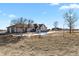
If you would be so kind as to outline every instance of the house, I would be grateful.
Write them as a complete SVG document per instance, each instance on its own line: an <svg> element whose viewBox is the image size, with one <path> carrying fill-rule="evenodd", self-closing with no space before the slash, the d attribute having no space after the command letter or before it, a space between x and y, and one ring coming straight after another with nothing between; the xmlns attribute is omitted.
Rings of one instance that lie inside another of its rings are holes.
<svg viewBox="0 0 79 59"><path fill-rule="evenodd" d="M38 26L36 30L36 32L46 32L47 31L47 27L43 24L38 24Z"/></svg>
<svg viewBox="0 0 79 59"><path fill-rule="evenodd" d="M34 24L27 24L28 27L27 27L26 31L29 32L33 32L31 31L35 32L33 30L34 28Z"/></svg>
<svg viewBox="0 0 79 59"><path fill-rule="evenodd" d="M15 24L17 25L14 25L7 27L7 32L10 33L17 33L26 32L27 28L27 25L19 24Z"/></svg>
<svg viewBox="0 0 79 59"><path fill-rule="evenodd" d="M34 24L17 24L7 27L7 32L10 33L17 33L30 32L40 32L38 31L43 32L44 32L48 29L47 28L44 24L37 24L37 26ZM36 27L35 28L35 26L36 26Z"/></svg>

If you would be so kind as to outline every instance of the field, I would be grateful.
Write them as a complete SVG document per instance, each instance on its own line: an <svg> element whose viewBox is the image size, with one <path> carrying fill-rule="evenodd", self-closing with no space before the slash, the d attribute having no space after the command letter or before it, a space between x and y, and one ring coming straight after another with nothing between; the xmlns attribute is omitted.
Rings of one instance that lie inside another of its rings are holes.
<svg viewBox="0 0 79 59"><path fill-rule="evenodd" d="M7 56L7 55L10 56L79 56L79 33L74 33L70 34L66 32L64 32L64 33L60 31L61 32L56 32L48 34L48 35L43 36L39 36L25 37L27 36L21 37L17 37L9 35L0 35L0 55Z"/></svg>

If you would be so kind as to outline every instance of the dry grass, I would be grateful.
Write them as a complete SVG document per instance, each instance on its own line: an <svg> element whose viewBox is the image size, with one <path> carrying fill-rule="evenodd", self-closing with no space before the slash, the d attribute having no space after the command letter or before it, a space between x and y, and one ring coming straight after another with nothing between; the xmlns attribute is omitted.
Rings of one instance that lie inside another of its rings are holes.
<svg viewBox="0 0 79 59"><path fill-rule="evenodd" d="M58 56L63 55L61 56L69 55L67 56L73 55L77 56L78 55L79 57L79 33L72 33L71 35L68 33L64 33L64 36L62 32L56 32L58 33L51 34L44 36L39 36L41 37L37 36L35 36L28 38L30 37L26 37L20 38L21 39L17 40L19 38L15 37L9 36L11 37L7 36L0 36L0 39L5 39L1 42L9 41L9 43L5 45L0 46L0 55L22 55L20 56L24 55L26 56L29 55L35 56L38 55L44 56L43 55L47 56L51 56L58 55ZM13 42L14 40L14 44Z"/></svg>

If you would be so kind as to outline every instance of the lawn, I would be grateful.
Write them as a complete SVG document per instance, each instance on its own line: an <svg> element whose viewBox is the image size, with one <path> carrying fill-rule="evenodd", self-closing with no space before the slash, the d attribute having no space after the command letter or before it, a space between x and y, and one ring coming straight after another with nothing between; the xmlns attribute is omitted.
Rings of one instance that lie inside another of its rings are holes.
<svg viewBox="0 0 79 59"><path fill-rule="evenodd" d="M6 44L1 44L0 47L0 55L11 55L16 56L14 55L20 56L24 56L22 55L27 56L40 56L38 55L43 56L79 56L79 33L74 33L70 34L66 32L62 33L64 32L54 32L56 33L51 33L47 35L43 36L39 36L25 37L16 37L8 35L7 36L5 35L0 36L0 39L1 43L5 43Z"/></svg>

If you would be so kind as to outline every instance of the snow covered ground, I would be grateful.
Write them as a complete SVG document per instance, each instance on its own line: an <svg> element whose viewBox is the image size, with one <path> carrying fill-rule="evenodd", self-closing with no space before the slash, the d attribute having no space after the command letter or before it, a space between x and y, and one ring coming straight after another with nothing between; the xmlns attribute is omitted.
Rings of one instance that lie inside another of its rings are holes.
<svg viewBox="0 0 79 59"><path fill-rule="evenodd" d="M18 34L11 34L14 36L29 36L27 37L34 36L43 35L43 36L53 33L55 33L55 31L50 31L52 32L48 32L36 33L30 33Z"/></svg>

